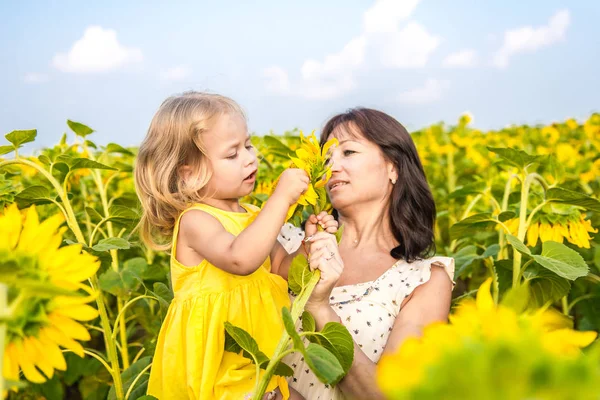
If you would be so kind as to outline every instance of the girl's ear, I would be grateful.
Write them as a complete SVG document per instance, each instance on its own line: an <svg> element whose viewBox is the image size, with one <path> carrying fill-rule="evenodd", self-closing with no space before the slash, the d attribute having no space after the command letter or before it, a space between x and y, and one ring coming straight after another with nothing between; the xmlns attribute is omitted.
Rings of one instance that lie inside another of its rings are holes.
<svg viewBox="0 0 600 400"><path fill-rule="evenodd" d="M185 181L189 180L192 170L193 169L189 166L187 165L183 165L178 168L178 173L181 178Z"/></svg>

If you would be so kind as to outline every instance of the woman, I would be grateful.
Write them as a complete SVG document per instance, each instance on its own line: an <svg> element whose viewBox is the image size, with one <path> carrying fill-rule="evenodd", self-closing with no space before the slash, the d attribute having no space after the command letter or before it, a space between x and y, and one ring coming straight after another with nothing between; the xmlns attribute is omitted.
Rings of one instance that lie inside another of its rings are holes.
<svg viewBox="0 0 600 400"><path fill-rule="evenodd" d="M321 143L335 136L341 144L332 151L332 175L327 187L336 217L344 228L339 247L334 236L324 232L317 233L310 241L310 266L321 270L322 277L305 308L314 316L319 330L328 322L341 322L348 328L355 342L354 361L349 373L335 388L322 384L307 367L301 354L295 353L285 360L295 371L290 384L307 399L341 399L345 398L374 399L383 397L376 384L376 365L382 354L394 352L407 336L420 335L423 327L432 322L447 320L450 308L454 260L446 257L426 258L434 246L435 204L413 141L404 127L392 117L379 111L361 108L333 117L325 126L321 135ZM315 215L311 217L310 223L317 223Z"/></svg>

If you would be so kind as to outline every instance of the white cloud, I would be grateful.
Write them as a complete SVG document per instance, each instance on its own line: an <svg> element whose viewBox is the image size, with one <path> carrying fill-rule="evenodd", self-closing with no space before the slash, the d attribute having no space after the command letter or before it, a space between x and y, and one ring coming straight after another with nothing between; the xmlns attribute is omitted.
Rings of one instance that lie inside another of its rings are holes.
<svg viewBox="0 0 600 400"><path fill-rule="evenodd" d="M161 79L169 81L178 81L183 80L191 75L191 68L185 64L184 65L172 67L161 73Z"/></svg>
<svg viewBox="0 0 600 400"><path fill-rule="evenodd" d="M85 73L94 73L105 72L115 70L127 64L141 62L143 58L141 50L136 48L129 48L120 44L118 40L116 31L109 29L104 29L99 26L89 26L85 31L83 37L75 42L68 53L59 53L54 56L52 63L54 67L64 72Z"/></svg>
<svg viewBox="0 0 600 400"><path fill-rule="evenodd" d="M283 68L276 66L266 68L263 72L263 76L267 81L267 90L273 93L278 94L289 94L290 90L290 83L289 78L287 72Z"/></svg>
<svg viewBox="0 0 600 400"><path fill-rule="evenodd" d="M363 64L365 59L366 39L364 36L360 36L350 41L340 52L328 55L323 62L310 59L304 62L301 69L302 80L301 95L308 98L319 99L330 99L344 94L355 88L356 84L352 72Z"/></svg>
<svg viewBox="0 0 600 400"><path fill-rule="evenodd" d="M332 54L326 56L324 61L310 59L305 61L301 68L301 80L296 84L292 85L287 72L279 66L272 66L262 71L267 83L267 90L273 93L283 95L292 94L311 99L330 99L348 92L356 86L352 71L364 63L366 41L364 36L360 36L350 41L340 52Z"/></svg>
<svg viewBox="0 0 600 400"><path fill-rule="evenodd" d="M430 78L426 80L424 86L411 89L401 93L397 96L397 100L401 103L408 104L425 104L434 102L440 100L443 94L449 86L449 81L438 80Z"/></svg>
<svg viewBox="0 0 600 400"><path fill-rule="evenodd" d="M374 45L379 51L381 64L385 67L392 68L419 68L425 66L430 56L439 45L441 40L440 38L428 33L426 29L421 25L412 21L401 30L387 34L379 40Z"/></svg>
<svg viewBox="0 0 600 400"><path fill-rule="evenodd" d="M561 10L551 17L547 25L536 27L527 26L507 31L505 33L502 47L498 50L494 56L493 63L497 68L504 68L508 66L510 58L515 54L533 52L541 48L549 46L560 41L564 40L566 31L570 23L570 14L568 10Z"/></svg>
<svg viewBox="0 0 600 400"><path fill-rule="evenodd" d="M446 67L472 67L476 65L477 61L477 56L475 50L471 49L466 49L453 53L449 55L443 60L442 65Z"/></svg>
<svg viewBox="0 0 600 400"><path fill-rule="evenodd" d="M324 76L336 74L345 70L351 70L359 66L364 62L366 41L365 36L360 36L351 40L340 52L332 54L326 56L325 60L321 62L314 60L308 60L304 62L301 71L303 78L308 80L313 79L318 79Z"/></svg>
<svg viewBox="0 0 600 400"><path fill-rule="evenodd" d="M438 46L441 40L428 32L422 25L413 22L400 29L399 24L411 15L420 0L379 0L364 13L364 25L361 34L353 38L339 51L325 56L323 60L308 59L302 64L300 72L301 78L298 82L291 82L286 70L279 66L272 66L262 71L267 83L267 91L278 94L289 94L314 99L330 99L346 94L357 87L355 76L357 70L371 66L382 66L386 68L420 68L426 64L431 54ZM374 57L366 60L366 53L373 53Z"/></svg>
<svg viewBox="0 0 600 400"><path fill-rule="evenodd" d="M32 72L33 73L28 73L24 75L23 79L25 83L32 84L46 83L49 79L48 75L42 73L38 73Z"/></svg>
<svg viewBox="0 0 600 400"><path fill-rule="evenodd" d="M394 32L397 30L399 22L409 17L412 13L420 1L421 0L378 0L375 5L365 12L364 17L364 31L367 33L375 33Z"/></svg>

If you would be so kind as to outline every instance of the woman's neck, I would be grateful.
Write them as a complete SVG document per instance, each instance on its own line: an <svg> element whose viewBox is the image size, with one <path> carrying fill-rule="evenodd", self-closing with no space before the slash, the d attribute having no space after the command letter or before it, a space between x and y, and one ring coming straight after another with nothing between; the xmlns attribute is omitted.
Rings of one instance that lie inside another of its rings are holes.
<svg viewBox="0 0 600 400"><path fill-rule="evenodd" d="M345 227L342 236L342 245L352 248L364 248L368 247L385 249L386 252L399 245L392 232L389 221L389 215L387 211L387 207L383 207L382 211L378 212L372 212L372 209L353 210L348 214L339 213L339 223Z"/></svg>

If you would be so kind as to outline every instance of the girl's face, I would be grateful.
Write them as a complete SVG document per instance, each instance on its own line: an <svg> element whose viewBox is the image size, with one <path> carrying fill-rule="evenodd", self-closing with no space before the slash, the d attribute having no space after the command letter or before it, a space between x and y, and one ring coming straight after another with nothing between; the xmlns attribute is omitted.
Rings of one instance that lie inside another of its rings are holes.
<svg viewBox="0 0 600 400"><path fill-rule="evenodd" d="M392 189L391 179L397 177L392 163L386 160L380 148L375 144L367 140L358 130L351 127L342 125L335 129L328 139L335 136L339 141L339 146L335 147L331 153L332 175L327 185L327 189L333 207L339 211L343 212L344 208L357 206L363 209L370 207L380 209L387 206L387 202Z"/></svg>
<svg viewBox="0 0 600 400"><path fill-rule="evenodd" d="M209 132L203 134L202 139L208 157L212 167L213 174L203 191L206 196L219 200L236 200L251 193L255 185L258 162L255 149L251 143L245 120L239 115L222 114Z"/></svg>

